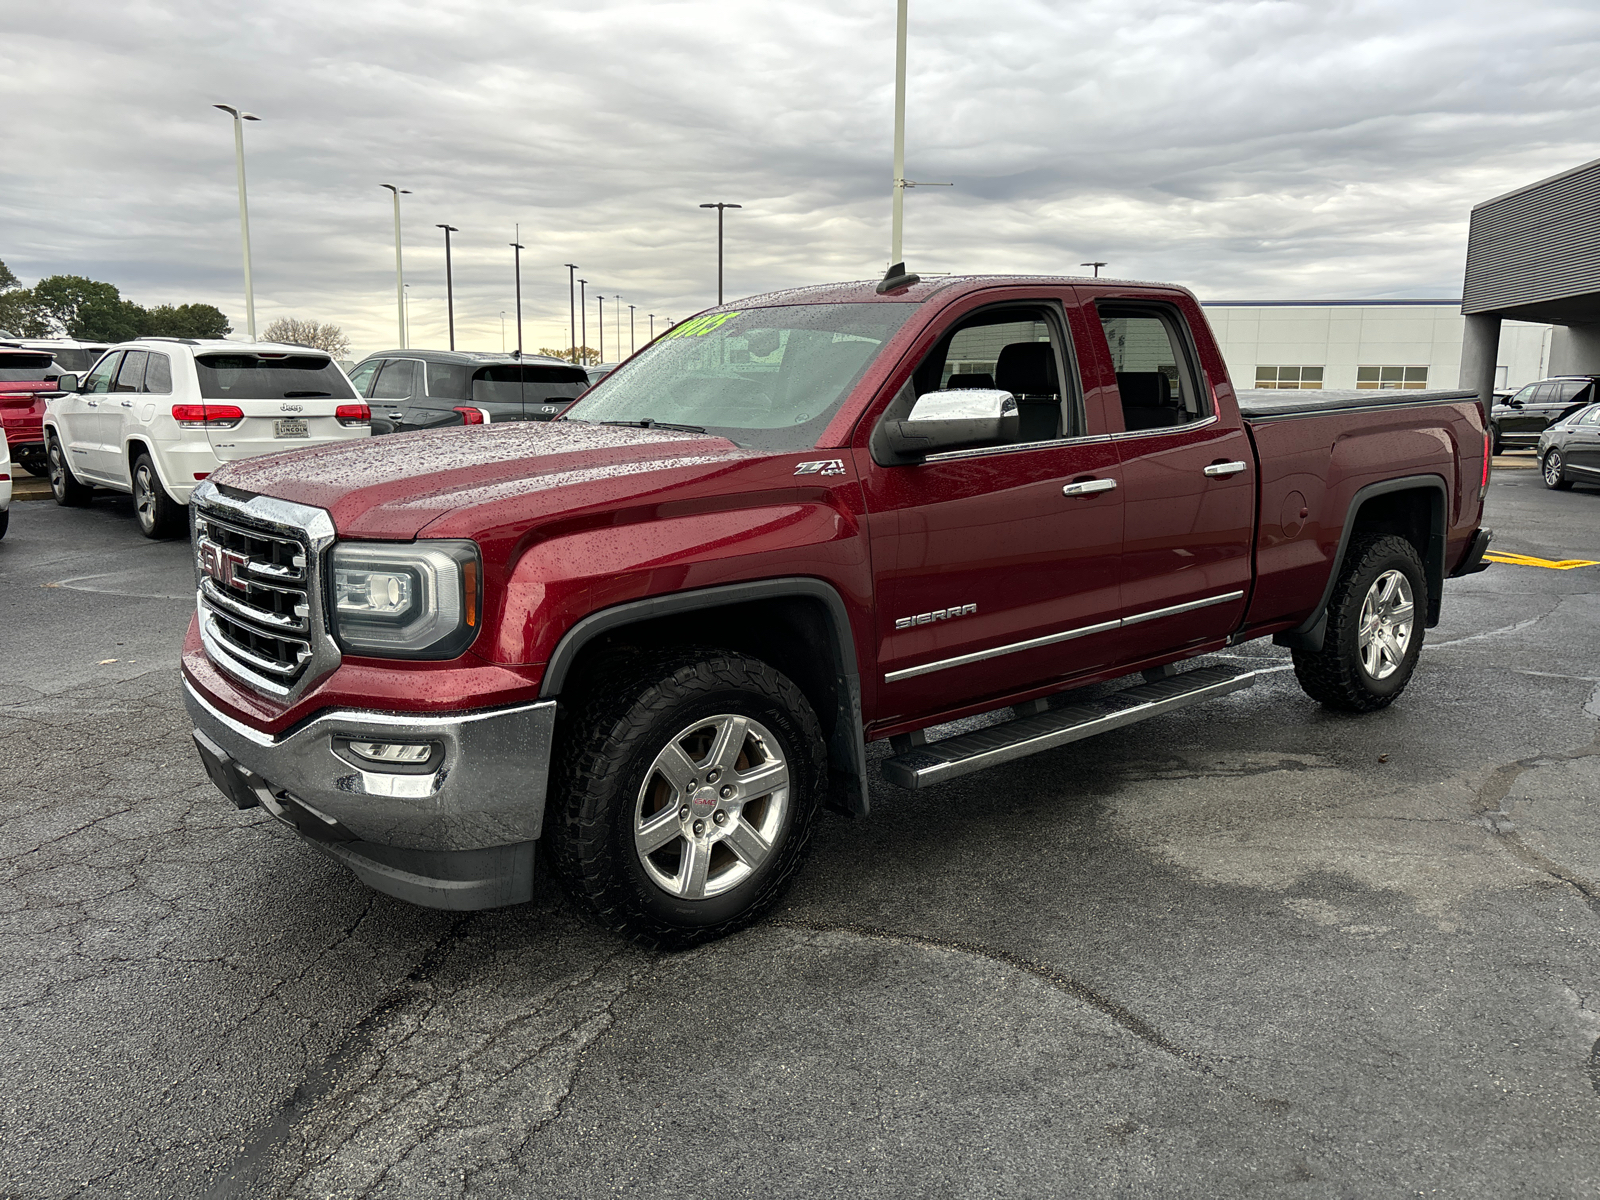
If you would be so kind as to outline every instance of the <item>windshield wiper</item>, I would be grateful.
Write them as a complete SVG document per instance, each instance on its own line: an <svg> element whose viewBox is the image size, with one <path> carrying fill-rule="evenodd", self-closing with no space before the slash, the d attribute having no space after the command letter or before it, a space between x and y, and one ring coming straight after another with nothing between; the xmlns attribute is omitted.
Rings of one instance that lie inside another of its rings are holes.
<svg viewBox="0 0 1600 1200"><path fill-rule="evenodd" d="M300 390L296 391L284 391L282 394L283 398L299 398L320 397L324 398L332 396L332 392L311 390Z"/></svg>
<svg viewBox="0 0 1600 1200"><path fill-rule="evenodd" d="M614 420L596 422L603 425L642 428L648 429L655 428L702 433L707 432L704 428L696 425L656 421L650 417L635 421Z"/></svg>

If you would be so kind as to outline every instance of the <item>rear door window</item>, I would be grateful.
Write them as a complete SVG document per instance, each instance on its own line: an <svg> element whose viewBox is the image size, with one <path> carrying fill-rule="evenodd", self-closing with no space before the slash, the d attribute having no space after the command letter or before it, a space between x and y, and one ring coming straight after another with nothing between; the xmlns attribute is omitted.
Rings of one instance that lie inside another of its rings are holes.
<svg viewBox="0 0 1600 1200"><path fill-rule="evenodd" d="M111 391L119 393L137 393L142 389L148 352L140 350L126 352Z"/></svg>
<svg viewBox="0 0 1600 1200"><path fill-rule="evenodd" d="M381 364L381 360L373 360L359 365L350 375L351 383L358 396L368 396L371 383Z"/></svg>
<svg viewBox="0 0 1600 1200"><path fill-rule="evenodd" d="M417 393L416 380L416 363L412 360L386 360L378 375L371 398L377 400L399 401L408 399Z"/></svg>
<svg viewBox="0 0 1600 1200"><path fill-rule="evenodd" d="M166 354L158 352L149 352L149 358L144 377L144 392L154 394L170 394L172 390L172 380L170 360Z"/></svg>
<svg viewBox="0 0 1600 1200"><path fill-rule="evenodd" d="M1164 308L1102 304L1098 309L1120 395L1125 427L1130 432L1185 425L1211 415L1209 399L1198 386L1198 377L1187 350L1187 340L1176 315Z"/></svg>
<svg viewBox="0 0 1600 1200"><path fill-rule="evenodd" d="M201 398L211 400L319 398L354 399L354 394L348 382L331 359L320 355L297 355L215 354L195 358Z"/></svg>

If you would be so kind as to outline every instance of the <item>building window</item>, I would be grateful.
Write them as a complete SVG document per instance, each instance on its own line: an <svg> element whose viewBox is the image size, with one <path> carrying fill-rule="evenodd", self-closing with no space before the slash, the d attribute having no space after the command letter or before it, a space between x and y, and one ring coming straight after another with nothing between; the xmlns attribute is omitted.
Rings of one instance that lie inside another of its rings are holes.
<svg viewBox="0 0 1600 1200"><path fill-rule="evenodd" d="M1420 390L1426 388L1429 368L1425 366L1359 366L1357 374L1357 390Z"/></svg>
<svg viewBox="0 0 1600 1200"><path fill-rule="evenodd" d="M1322 389L1324 368L1320 366L1257 366L1255 388L1262 389Z"/></svg>

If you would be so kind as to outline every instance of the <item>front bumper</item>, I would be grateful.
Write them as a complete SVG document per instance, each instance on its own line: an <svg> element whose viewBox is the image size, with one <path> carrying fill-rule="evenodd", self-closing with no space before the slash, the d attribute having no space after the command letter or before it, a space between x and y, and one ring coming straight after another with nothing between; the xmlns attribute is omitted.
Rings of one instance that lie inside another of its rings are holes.
<svg viewBox="0 0 1600 1200"><path fill-rule="evenodd" d="M183 689L198 752L214 784L239 808L263 806L376 889L423 906L464 910L518 903L531 898L534 845L542 826L556 709L556 701L440 717L352 710L322 712L279 738L264 734L219 712L186 678ZM434 754L420 767L387 769L362 760L349 749L349 741L431 742Z"/></svg>

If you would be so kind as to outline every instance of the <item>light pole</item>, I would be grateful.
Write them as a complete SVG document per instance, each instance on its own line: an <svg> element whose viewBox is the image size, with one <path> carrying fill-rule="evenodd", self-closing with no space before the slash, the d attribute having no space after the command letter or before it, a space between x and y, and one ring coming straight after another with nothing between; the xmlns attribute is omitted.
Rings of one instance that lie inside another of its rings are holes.
<svg viewBox="0 0 1600 1200"><path fill-rule="evenodd" d="M723 226L724 210L730 208L742 208L743 205L720 202L715 203L703 203L699 207L708 209L715 208L718 212L718 252L717 259L718 305L723 304ZM901 0L902 8L906 0Z"/></svg>
<svg viewBox="0 0 1600 1200"><path fill-rule="evenodd" d="M405 283L404 288L404 314L405 330L408 331L409 327L409 311L410 285ZM405 345L400 348L408 348Z"/></svg>
<svg viewBox="0 0 1600 1200"><path fill-rule="evenodd" d="M587 355L586 310L586 280L579 279L579 296L580 332L581 336L579 345L585 364Z"/></svg>
<svg viewBox="0 0 1600 1200"><path fill-rule="evenodd" d="M505 310L500 310L500 315L502 343L502 354L505 350L505 318L506 314Z"/></svg>
<svg viewBox="0 0 1600 1200"><path fill-rule="evenodd" d="M654 313L648 315L649 319L650 339L653 342L655 336L654 333Z"/></svg>
<svg viewBox="0 0 1600 1200"><path fill-rule="evenodd" d="M524 247L520 242L520 225L515 225L514 230L514 242L510 244L514 250L514 266L516 297L516 324L518 348L517 352L519 362L522 356L523 350L522 317L520 287L520 252Z"/></svg>
<svg viewBox="0 0 1600 1200"><path fill-rule="evenodd" d="M569 335L571 343L572 361L577 365L577 324L576 309L574 297L574 279L577 266L569 263L564 265L569 271Z"/></svg>
<svg viewBox="0 0 1600 1200"><path fill-rule="evenodd" d="M630 355L636 352L636 346L635 327L634 323L635 317L635 306L631 304L628 305L630 316Z"/></svg>
<svg viewBox="0 0 1600 1200"><path fill-rule="evenodd" d="M242 126L243 121L260 121L259 117L229 105L216 104L212 106L231 115L234 125L236 152L237 181L239 200L248 334L251 340L256 340L256 327L254 309L250 243L248 219Z"/></svg>
<svg viewBox="0 0 1600 1200"><path fill-rule="evenodd" d="M605 357L604 352L603 311L604 299L603 295L597 295L598 310L597 319L597 339L599 343L599 358L602 363Z"/></svg>
<svg viewBox="0 0 1600 1200"><path fill-rule="evenodd" d="M405 306L405 289L403 273L400 194L411 194L409 189L400 189L395 185L385 183L380 185L393 193L397 297L397 315L399 342L399 347L403 349L408 347L408 337Z"/></svg>
<svg viewBox="0 0 1600 1200"><path fill-rule="evenodd" d="M449 332L449 349L455 351L455 341L453 315L453 284L451 258L451 244L450 235L454 232L460 232L458 228L445 224L435 225L444 231L447 283L447 316Z"/></svg>
<svg viewBox="0 0 1600 1200"><path fill-rule="evenodd" d="M614 318L615 340L617 351L617 357L612 361L621 361L620 340L621 327L620 329L621 299L620 294L614 294L612 298L614 303ZM602 358L603 356L603 344L602 346Z"/></svg>
<svg viewBox="0 0 1600 1200"><path fill-rule="evenodd" d="M1079 265L1091 266L1094 270L1094 277L1098 278L1100 268L1109 264L1105 261L1082 262Z"/></svg>

